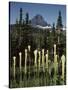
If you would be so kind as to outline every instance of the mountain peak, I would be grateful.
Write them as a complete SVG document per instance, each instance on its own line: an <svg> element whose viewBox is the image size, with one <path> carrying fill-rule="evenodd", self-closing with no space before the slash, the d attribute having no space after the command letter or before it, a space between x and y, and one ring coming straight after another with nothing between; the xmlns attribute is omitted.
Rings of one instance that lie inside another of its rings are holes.
<svg viewBox="0 0 68 90"><path fill-rule="evenodd" d="M32 26L40 25L41 26L48 26L49 25L44 19L42 15L38 14L32 18L31 22Z"/></svg>
<svg viewBox="0 0 68 90"><path fill-rule="evenodd" d="M35 17L36 19L40 19L38 18L43 19L43 17L39 14L38 13Z"/></svg>

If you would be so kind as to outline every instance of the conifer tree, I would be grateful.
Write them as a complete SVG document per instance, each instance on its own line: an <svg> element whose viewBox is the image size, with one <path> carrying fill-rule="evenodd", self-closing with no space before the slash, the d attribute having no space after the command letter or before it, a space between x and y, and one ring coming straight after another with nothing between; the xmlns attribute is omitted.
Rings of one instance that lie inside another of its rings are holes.
<svg viewBox="0 0 68 90"><path fill-rule="evenodd" d="M19 24L22 24L22 8L20 8L20 17Z"/></svg>
<svg viewBox="0 0 68 90"><path fill-rule="evenodd" d="M29 15L30 14L26 13L26 24L30 23L29 22Z"/></svg>
<svg viewBox="0 0 68 90"><path fill-rule="evenodd" d="M53 23L53 25L52 30L55 31L55 23Z"/></svg>
<svg viewBox="0 0 68 90"><path fill-rule="evenodd" d="M55 23L53 23L52 28L53 35L55 36Z"/></svg>
<svg viewBox="0 0 68 90"><path fill-rule="evenodd" d="M61 29L63 27L62 22L61 10L60 12L59 10L59 16L58 16L56 28L59 29Z"/></svg>

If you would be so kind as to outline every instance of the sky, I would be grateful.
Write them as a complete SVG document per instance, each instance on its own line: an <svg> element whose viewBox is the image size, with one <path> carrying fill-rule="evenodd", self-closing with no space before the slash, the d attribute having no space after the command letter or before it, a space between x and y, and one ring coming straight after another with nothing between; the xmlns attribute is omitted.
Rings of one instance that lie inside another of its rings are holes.
<svg viewBox="0 0 68 90"><path fill-rule="evenodd" d="M65 28L66 24L66 6L64 5L50 4L42 4L32 3L18 2L10 2L10 7L9 5L10 9L10 24L15 24L16 23L16 19L20 20L19 19L20 15L19 17L20 13L20 8L22 8L23 12L23 18L25 18L25 15L28 11L29 15L29 18L32 19L35 15L39 14L43 16L44 20L48 22L47 23L51 24L51 26L54 22L56 26L58 15L59 9L61 11L62 19L62 23L64 26Z"/></svg>

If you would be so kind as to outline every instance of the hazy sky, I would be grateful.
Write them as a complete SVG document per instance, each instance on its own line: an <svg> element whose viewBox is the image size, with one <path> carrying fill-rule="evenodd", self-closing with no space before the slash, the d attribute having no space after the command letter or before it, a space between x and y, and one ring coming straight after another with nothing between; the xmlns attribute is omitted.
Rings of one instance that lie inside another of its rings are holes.
<svg viewBox="0 0 68 90"><path fill-rule="evenodd" d="M30 3L16 2L11 2L10 5L10 23L13 24L15 23L17 18L19 19L19 16L20 12L19 11L21 7L23 10L23 15L24 13L23 18L25 18L25 13L28 12L29 13L29 17L30 19L34 17L35 15L39 14L43 16L46 22L47 21L50 25L51 23L51 26L54 21L56 25L59 10L61 10L62 20L64 26L66 26L66 6L65 5L61 5L47 4L40 4Z"/></svg>

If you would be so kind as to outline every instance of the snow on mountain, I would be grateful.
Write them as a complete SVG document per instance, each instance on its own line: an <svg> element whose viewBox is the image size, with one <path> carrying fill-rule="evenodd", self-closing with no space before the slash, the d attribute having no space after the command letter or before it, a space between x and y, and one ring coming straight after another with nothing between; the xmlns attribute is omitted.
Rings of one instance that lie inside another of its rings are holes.
<svg viewBox="0 0 68 90"><path fill-rule="evenodd" d="M42 29L51 29L53 27L49 26L44 26L36 25L35 27Z"/></svg>

